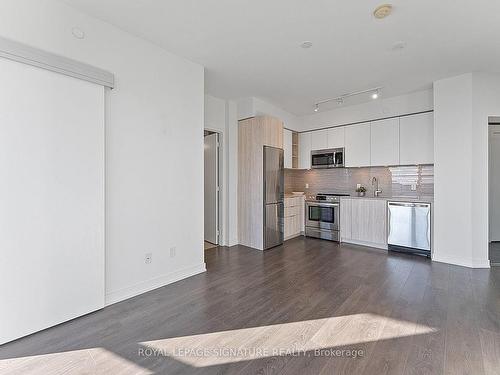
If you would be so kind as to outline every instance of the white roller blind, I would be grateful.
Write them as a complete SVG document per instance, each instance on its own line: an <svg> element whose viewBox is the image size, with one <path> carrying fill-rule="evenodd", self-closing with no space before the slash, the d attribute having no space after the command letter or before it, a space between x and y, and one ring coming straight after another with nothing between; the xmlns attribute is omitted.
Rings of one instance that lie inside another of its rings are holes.
<svg viewBox="0 0 500 375"><path fill-rule="evenodd" d="M0 322L0 344L101 308L104 304L104 87L85 81L20 63L0 58Z"/></svg>

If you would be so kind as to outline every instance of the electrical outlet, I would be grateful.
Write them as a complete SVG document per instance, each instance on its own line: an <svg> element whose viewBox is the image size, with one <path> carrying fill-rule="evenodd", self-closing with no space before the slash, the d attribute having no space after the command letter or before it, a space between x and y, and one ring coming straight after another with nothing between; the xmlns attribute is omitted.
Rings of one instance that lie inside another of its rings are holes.
<svg viewBox="0 0 500 375"><path fill-rule="evenodd" d="M411 186L411 191L416 191L417 189L417 185L416 183L412 183Z"/></svg>
<svg viewBox="0 0 500 375"><path fill-rule="evenodd" d="M307 189L309 188L309 184L307 182L305 185L306 190Z"/></svg>
<svg viewBox="0 0 500 375"><path fill-rule="evenodd" d="M361 188L361 184L357 184L356 187L357 189Z"/></svg>
<svg viewBox="0 0 500 375"><path fill-rule="evenodd" d="M152 263L152 253L146 253L145 256L145 263L148 264Z"/></svg>
<svg viewBox="0 0 500 375"><path fill-rule="evenodd" d="M176 256L176 247L171 247L170 250L170 257L172 258Z"/></svg>

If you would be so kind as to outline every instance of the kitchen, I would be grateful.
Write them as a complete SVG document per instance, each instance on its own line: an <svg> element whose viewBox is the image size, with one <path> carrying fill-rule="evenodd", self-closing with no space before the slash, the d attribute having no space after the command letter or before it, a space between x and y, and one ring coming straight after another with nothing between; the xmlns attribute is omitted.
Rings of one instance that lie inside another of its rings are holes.
<svg viewBox="0 0 500 375"><path fill-rule="evenodd" d="M282 141L271 145L283 149L283 186L275 189L284 193L283 210L276 210L277 219L273 220L272 231L285 241L301 235L333 241L349 243L378 249L399 251L431 257L432 247L432 210L434 183L433 150L433 110L398 116L303 132L295 132L285 128L279 130L281 121L264 116L240 121L240 130L244 123L274 122L278 138L283 131ZM269 230L264 217L264 238ZM255 175L252 179L258 189L259 183ZM240 141L248 139L245 134L240 134ZM241 170L248 169L243 161L240 165ZM243 180L240 185L251 186ZM252 242L251 247L260 248ZM254 215L260 215L259 211L254 211ZM262 145L268 144L261 138ZM274 246L264 246L264 250ZM243 149L240 156L247 152ZM278 246L282 241L273 243ZM258 224L254 231L258 232Z"/></svg>

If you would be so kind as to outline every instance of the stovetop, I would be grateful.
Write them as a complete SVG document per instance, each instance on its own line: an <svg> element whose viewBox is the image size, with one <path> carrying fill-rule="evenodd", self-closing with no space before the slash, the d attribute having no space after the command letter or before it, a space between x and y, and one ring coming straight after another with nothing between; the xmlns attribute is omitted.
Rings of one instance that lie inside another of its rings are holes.
<svg viewBox="0 0 500 375"><path fill-rule="evenodd" d="M339 193L319 193L314 196L310 196L308 197L308 201L324 202L337 202L339 201L341 197L346 197L350 196L349 194Z"/></svg>

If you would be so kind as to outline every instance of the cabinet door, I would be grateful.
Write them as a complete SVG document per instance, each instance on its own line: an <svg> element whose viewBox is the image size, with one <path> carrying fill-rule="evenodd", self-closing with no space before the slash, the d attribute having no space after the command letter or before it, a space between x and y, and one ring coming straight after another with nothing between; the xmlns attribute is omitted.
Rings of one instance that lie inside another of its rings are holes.
<svg viewBox="0 0 500 375"><path fill-rule="evenodd" d="M293 223L293 217L285 217L284 220L284 237L285 239L290 237L292 235Z"/></svg>
<svg viewBox="0 0 500 375"><path fill-rule="evenodd" d="M327 149L328 147L328 130L316 130L318 131L313 131L311 134L311 148L313 151L316 150L320 150Z"/></svg>
<svg viewBox="0 0 500 375"><path fill-rule="evenodd" d="M386 207L388 201L375 199L371 201L371 216L370 220L372 229L370 242L377 244L383 245L387 245L387 211Z"/></svg>
<svg viewBox="0 0 500 375"><path fill-rule="evenodd" d="M400 118L400 164L403 165L430 164L434 164L434 117L432 112L428 113L406 116Z"/></svg>
<svg viewBox="0 0 500 375"><path fill-rule="evenodd" d="M298 216L298 225L299 233L305 231L305 198L306 197L302 196L299 201L298 213L297 218Z"/></svg>
<svg viewBox="0 0 500 375"><path fill-rule="evenodd" d="M399 165L399 155L400 151L399 144L399 118L390 119L371 122L371 166L390 166Z"/></svg>
<svg viewBox="0 0 500 375"><path fill-rule="evenodd" d="M386 245L387 241L386 226L386 201L377 199L352 199L352 238L353 240L381 245Z"/></svg>
<svg viewBox="0 0 500 375"><path fill-rule="evenodd" d="M362 124L347 126L345 130L345 161L347 167L355 167L370 166L370 156L371 135L370 137L371 127L370 122Z"/></svg>
<svg viewBox="0 0 500 375"><path fill-rule="evenodd" d="M328 148L343 148L345 144L345 127L337 127L328 130Z"/></svg>
<svg viewBox="0 0 500 375"><path fill-rule="evenodd" d="M299 169L311 169L311 131L306 133L299 133Z"/></svg>
<svg viewBox="0 0 500 375"><path fill-rule="evenodd" d="M284 168L292 168L292 131L288 130L289 129L284 129L283 133L283 137L284 161Z"/></svg>
<svg viewBox="0 0 500 375"><path fill-rule="evenodd" d="M350 239L352 236L351 226L352 212L352 199L342 198L340 202L340 229L341 239Z"/></svg>

